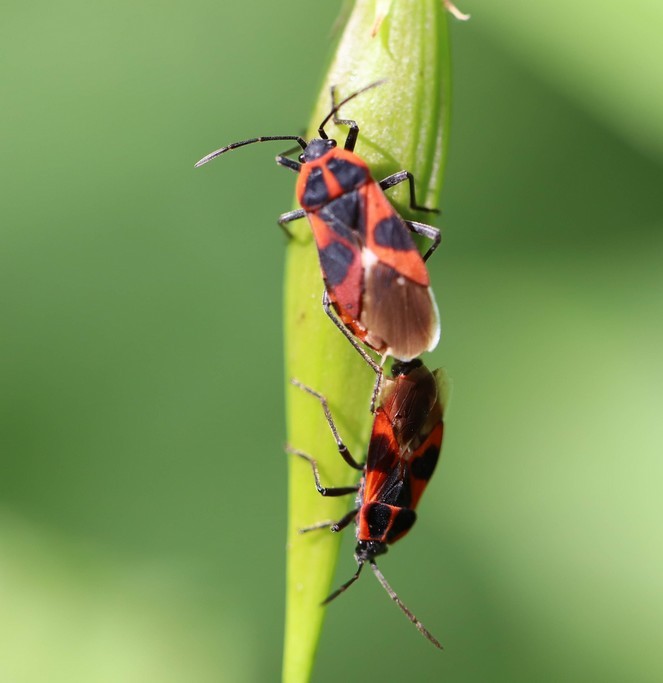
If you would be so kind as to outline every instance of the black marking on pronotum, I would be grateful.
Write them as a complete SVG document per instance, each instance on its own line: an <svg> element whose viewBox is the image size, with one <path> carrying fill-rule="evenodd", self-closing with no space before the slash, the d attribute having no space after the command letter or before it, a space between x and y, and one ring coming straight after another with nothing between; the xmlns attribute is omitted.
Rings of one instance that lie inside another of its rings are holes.
<svg viewBox="0 0 663 683"><path fill-rule="evenodd" d="M381 503L371 503L366 505L364 513L371 537L376 538L381 538L387 530L391 517L391 510L388 506Z"/></svg>
<svg viewBox="0 0 663 683"><path fill-rule="evenodd" d="M308 208L316 207L325 204L329 199L328 189L323 179L323 172L321 168L312 168L306 181L306 185L302 200L302 205Z"/></svg>
<svg viewBox="0 0 663 683"><path fill-rule="evenodd" d="M327 162L327 166L337 180L344 192L350 192L360 186L368 180L368 174L366 169L349 161L342 159L332 158Z"/></svg>
<svg viewBox="0 0 663 683"><path fill-rule="evenodd" d="M376 244L396 250L401 251L409 251L416 248L408 230L406 225L395 213L378 222L375 228L374 237Z"/></svg>
<svg viewBox="0 0 663 683"><path fill-rule="evenodd" d="M327 283L332 286L340 284L345 278L352 263L355 253L341 242L332 242L323 249L319 251L320 262L326 278Z"/></svg>

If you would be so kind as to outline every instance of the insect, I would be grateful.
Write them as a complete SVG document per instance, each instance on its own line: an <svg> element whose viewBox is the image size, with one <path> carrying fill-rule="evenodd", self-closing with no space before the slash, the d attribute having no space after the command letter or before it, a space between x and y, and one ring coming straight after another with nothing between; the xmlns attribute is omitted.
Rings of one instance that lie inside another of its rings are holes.
<svg viewBox="0 0 663 683"><path fill-rule="evenodd" d="M318 137L308 141L296 135L258 137L233 143L209 154L196 163L198 167L227 152L254 143L279 140L294 140L302 149L298 162L283 154L276 157L277 163L299 174L296 186L297 198L302 208L281 214L278 224L289 234L288 223L306 216L309 220L317 247L325 288L322 304L327 314L380 377L382 370L357 342L356 338L383 356L390 355L401 360L410 360L436 346L440 335L439 318L425 263L440 243L440 231L429 225L401 218L385 196L383 191L407 180L409 184L411 208L422 211L437 211L416 204L414 177L409 171L402 170L378 182L373 179L367 165L354 151L360 128L355 121L337 118L340 108L361 93L382 83L378 81L361 89L337 103L332 87L332 108L318 128ZM342 148L326 134L325 127L330 121L350 128ZM411 231L432 240L432 244L422 257L413 240Z"/></svg>
<svg viewBox="0 0 663 683"><path fill-rule="evenodd" d="M359 485L331 488L321 485L317 463L310 455L289 447L288 451L308 461L312 469L317 490L324 496L341 496L357 493L357 506L336 522L325 521L306 528L301 531L325 528L338 532L355 520L357 543L354 554L359 568L348 581L326 598L323 604L327 604L343 592L358 579L364 565L368 563L383 587L417 629L438 648L443 649L440 644L398 597L378 568L374 558L387 552L389 546L405 536L416 521L416 508L437 464L444 431L443 416L448 393L448 380L442 369L431 373L418 358L411 361L393 363L392 378L384 380L380 393L380 401L376 411L365 465L359 464L353 457L339 436L325 398L319 393L295 380L293 384L319 399L341 455L348 465L363 472Z"/></svg>

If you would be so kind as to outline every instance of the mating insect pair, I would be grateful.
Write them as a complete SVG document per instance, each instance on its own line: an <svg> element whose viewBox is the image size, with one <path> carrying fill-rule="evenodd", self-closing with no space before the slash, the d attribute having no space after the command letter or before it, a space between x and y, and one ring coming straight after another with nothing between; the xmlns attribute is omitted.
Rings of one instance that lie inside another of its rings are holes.
<svg viewBox="0 0 663 683"><path fill-rule="evenodd" d="M377 377L371 405L375 420L365 465L358 464L341 441L323 396L298 382L294 383L320 400L342 456L350 466L363 472L361 483L354 487L326 488L321 485L315 460L309 455L289 449L310 462L320 494L334 496L357 493L359 506L338 522L318 524L311 528L329 527L337 532L356 519L358 543L354 554L359 566L354 576L325 600L325 604L341 594L358 578L365 563L369 563L380 583L422 634L438 647L442 647L398 598L376 565L375 558L407 533L416 520L415 508L437 462L442 441L446 380L440 370L432 373L415 357L436 347L440 334L438 313L425 263L441 241L437 228L398 216L383 191L408 180L411 209L433 211L416 203L414 179L410 171L399 171L378 182L372 178L367 165L354 151L360 129L354 120L338 118L339 109L355 97L382 82L376 82L337 102L332 87L332 108L318 128L318 137L307 141L299 136L264 136L236 142L212 152L195 165L200 166L228 151L257 142L293 140L303 149L297 162L284 154L275 157L278 164L299 173L295 192L302 208L282 214L278 223L288 232L287 223L307 216L315 239L325 287L322 304L326 313L376 373ZM390 355L399 360L392 368L392 378L383 379L382 367L361 347L360 341L384 357ZM350 127L342 150L324 131L329 121ZM433 241L422 257L410 233L414 232Z"/></svg>

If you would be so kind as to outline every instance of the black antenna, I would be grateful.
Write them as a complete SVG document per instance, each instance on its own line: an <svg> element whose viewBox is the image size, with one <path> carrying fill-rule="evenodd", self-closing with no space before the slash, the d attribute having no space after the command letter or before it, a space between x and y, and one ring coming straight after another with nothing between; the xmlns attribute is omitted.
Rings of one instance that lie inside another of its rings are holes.
<svg viewBox="0 0 663 683"><path fill-rule="evenodd" d="M324 127L329 121L340 109L344 105L359 95L386 82L387 79L381 79L366 86L353 93L333 106L331 110L319 126L318 131L320 137L327 140L327 136L324 130Z"/></svg>
<svg viewBox="0 0 663 683"><path fill-rule="evenodd" d="M193 166L197 168L216 158L224 153L246 145L270 141L289 140L294 140L304 150L307 148L307 142L300 136L263 136L233 143L225 147L223 147L212 152L201 159Z"/></svg>
<svg viewBox="0 0 663 683"><path fill-rule="evenodd" d="M395 592L388 583L374 561L370 560L371 567L378 580L394 602L398 605L401 610L415 626L423 636L429 640L434 645L441 650L443 649L442 645L438 641L423 625L409 609L404 604L399 598Z"/></svg>
<svg viewBox="0 0 663 683"><path fill-rule="evenodd" d="M342 593L358 579L364 565L364 562L360 563L356 573L353 576L353 577L346 582L339 588L327 597L320 605L323 606L328 604Z"/></svg>

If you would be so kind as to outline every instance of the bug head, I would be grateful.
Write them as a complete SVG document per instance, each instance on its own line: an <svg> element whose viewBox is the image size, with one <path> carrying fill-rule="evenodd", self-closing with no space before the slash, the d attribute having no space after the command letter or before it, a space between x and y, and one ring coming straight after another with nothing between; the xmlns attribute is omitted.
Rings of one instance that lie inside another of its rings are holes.
<svg viewBox="0 0 663 683"><path fill-rule="evenodd" d="M299 157L299 161L303 163L307 163L322 157L337 146L335 139L312 138L309 142L304 150Z"/></svg>
<svg viewBox="0 0 663 683"><path fill-rule="evenodd" d="M374 558L387 552L388 548L386 543L379 541L371 541L359 541L355 549L355 559L360 565L366 562L371 562Z"/></svg>

